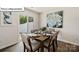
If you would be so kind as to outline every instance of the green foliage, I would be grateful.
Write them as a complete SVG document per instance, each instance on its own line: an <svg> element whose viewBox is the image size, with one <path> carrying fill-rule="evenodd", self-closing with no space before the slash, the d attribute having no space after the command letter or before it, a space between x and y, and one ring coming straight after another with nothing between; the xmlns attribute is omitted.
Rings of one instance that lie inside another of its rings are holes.
<svg viewBox="0 0 79 59"><path fill-rule="evenodd" d="M44 31L46 30L46 27L42 27L41 30Z"/></svg>
<svg viewBox="0 0 79 59"><path fill-rule="evenodd" d="M27 16L20 16L20 24L28 23L27 22Z"/></svg>

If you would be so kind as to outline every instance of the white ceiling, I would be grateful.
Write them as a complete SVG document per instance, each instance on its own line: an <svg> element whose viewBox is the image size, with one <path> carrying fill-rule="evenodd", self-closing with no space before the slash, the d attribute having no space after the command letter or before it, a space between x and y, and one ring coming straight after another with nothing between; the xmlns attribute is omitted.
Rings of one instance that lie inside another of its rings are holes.
<svg viewBox="0 0 79 59"><path fill-rule="evenodd" d="M58 7L26 7L29 9L34 11L39 12L39 13L48 11L52 9L56 9Z"/></svg>

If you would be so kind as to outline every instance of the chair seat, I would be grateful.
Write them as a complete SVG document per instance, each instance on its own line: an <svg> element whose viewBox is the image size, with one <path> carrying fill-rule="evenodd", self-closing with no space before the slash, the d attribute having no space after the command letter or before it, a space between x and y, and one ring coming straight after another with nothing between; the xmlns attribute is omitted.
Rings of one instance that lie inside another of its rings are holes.
<svg viewBox="0 0 79 59"><path fill-rule="evenodd" d="M49 43L49 40L48 40L44 42L44 46L48 47Z"/></svg>
<svg viewBox="0 0 79 59"><path fill-rule="evenodd" d="M32 49L35 50L39 48L40 43L34 40L31 40ZM30 50L30 46L26 43L25 42L26 47Z"/></svg>
<svg viewBox="0 0 79 59"><path fill-rule="evenodd" d="M28 53L28 51L30 51L34 52L35 51L39 51L40 45L40 43L36 41L35 41L33 37L27 36L27 34L26 33L22 33L21 35L24 46L24 53L26 48Z"/></svg>

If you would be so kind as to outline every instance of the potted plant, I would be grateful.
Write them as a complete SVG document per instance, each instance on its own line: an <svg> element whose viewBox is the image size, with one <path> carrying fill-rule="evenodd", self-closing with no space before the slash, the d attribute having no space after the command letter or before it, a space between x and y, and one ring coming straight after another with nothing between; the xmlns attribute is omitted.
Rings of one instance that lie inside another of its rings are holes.
<svg viewBox="0 0 79 59"><path fill-rule="evenodd" d="M44 31L48 28L44 27L40 29L42 30L43 31Z"/></svg>

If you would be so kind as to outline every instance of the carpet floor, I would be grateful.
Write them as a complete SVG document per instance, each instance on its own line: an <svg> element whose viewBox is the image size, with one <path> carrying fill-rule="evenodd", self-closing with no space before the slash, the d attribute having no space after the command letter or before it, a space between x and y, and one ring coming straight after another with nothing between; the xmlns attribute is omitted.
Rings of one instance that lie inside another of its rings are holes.
<svg viewBox="0 0 79 59"><path fill-rule="evenodd" d="M58 41L58 47L55 52L79 52L79 46L73 44L70 44L70 43L65 43L66 42ZM0 52L20 52L20 51L16 51L19 50L20 48L23 48L23 46L19 46L19 44L22 45L22 43L21 44L20 43L17 44L9 47L10 47L0 50ZM48 52L48 50L47 49L44 49L44 52ZM53 52L53 48L51 47L51 52ZM27 49L26 52L27 52ZM18 46L19 46L19 47Z"/></svg>
<svg viewBox="0 0 79 59"><path fill-rule="evenodd" d="M54 52L79 52L79 46L77 46L73 44L67 43L60 41L58 41L58 46L55 50L57 51ZM48 52L48 50L44 48L44 52ZM49 52L53 52L53 48L51 46L51 51ZM27 50L26 51L27 53Z"/></svg>
<svg viewBox="0 0 79 59"><path fill-rule="evenodd" d="M56 52L79 52L79 46L77 46L72 44L59 41L58 42L58 49L57 47ZM52 53L52 48L51 51Z"/></svg>

